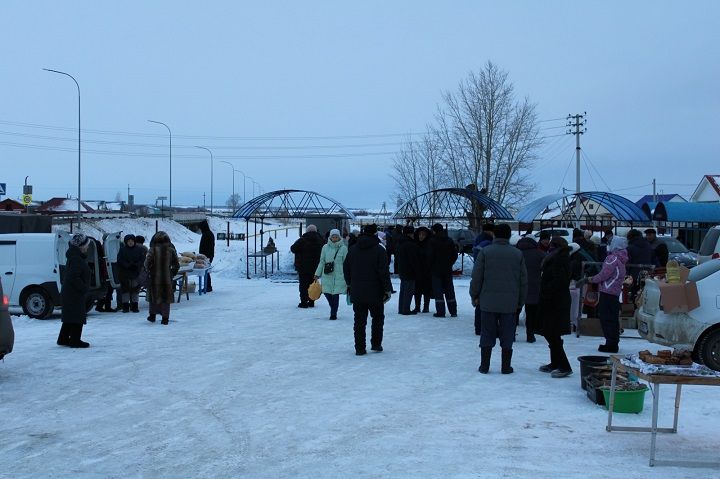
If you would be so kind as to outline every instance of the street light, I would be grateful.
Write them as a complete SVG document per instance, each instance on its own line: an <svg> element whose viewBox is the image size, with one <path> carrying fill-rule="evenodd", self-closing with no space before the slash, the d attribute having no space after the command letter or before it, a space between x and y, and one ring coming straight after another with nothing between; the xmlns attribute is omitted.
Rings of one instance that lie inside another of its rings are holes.
<svg viewBox="0 0 720 479"><path fill-rule="evenodd" d="M251 181L252 185L252 193L253 199L255 196L255 187L254 189L255 182L253 178L248 176L247 179L248 177Z"/></svg>
<svg viewBox="0 0 720 479"><path fill-rule="evenodd" d="M224 163L230 166L232 171L232 200L234 203L235 199L234 197L235 195L235 171L236 171L233 164L229 162L222 160L219 162ZM233 209L236 205L233 204Z"/></svg>
<svg viewBox="0 0 720 479"><path fill-rule="evenodd" d="M214 172L213 155L211 150L205 147L201 146L194 146L197 148L205 150L210 153L211 165L211 186L210 191L211 189L210 208L210 213L212 216L213 210L213 185L214 179L213 181Z"/></svg>
<svg viewBox="0 0 720 479"><path fill-rule="evenodd" d="M169 182L169 207L172 212L172 134L170 129L167 124L159 121L149 120L149 122L162 125L166 127L169 133L169 177L170 175Z"/></svg>
<svg viewBox="0 0 720 479"><path fill-rule="evenodd" d="M43 70L54 73L64 75L71 78L75 82L78 93L78 207L77 211L78 219L78 227L80 227L82 217L81 208L81 98L79 85L76 79L68 73L56 70L43 68Z"/></svg>

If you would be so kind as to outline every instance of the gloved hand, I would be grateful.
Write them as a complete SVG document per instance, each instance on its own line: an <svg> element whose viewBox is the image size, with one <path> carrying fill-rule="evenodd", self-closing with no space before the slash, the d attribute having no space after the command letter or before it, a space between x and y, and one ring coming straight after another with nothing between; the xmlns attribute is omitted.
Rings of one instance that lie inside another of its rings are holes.
<svg viewBox="0 0 720 479"><path fill-rule="evenodd" d="M383 303L386 303L391 299L392 293L391 291L386 291L384 294L383 299Z"/></svg>
<svg viewBox="0 0 720 479"><path fill-rule="evenodd" d="M480 303L479 298L473 298L472 300L472 304L474 307L478 307Z"/></svg>

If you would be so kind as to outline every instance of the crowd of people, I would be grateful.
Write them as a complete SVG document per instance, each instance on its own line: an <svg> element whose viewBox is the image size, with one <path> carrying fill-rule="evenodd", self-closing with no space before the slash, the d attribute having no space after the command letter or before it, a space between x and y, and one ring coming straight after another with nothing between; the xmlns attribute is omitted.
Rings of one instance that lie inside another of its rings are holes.
<svg viewBox="0 0 720 479"><path fill-rule="evenodd" d="M488 373L493 349L499 339L501 351L501 373L512 374L513 345L522 311L525 317L526 342L535 343L537 334L544 337L549 349L549 362L538 369L559 379L571 375L572 369L564 349L562 337L571 333L583 311L589 316L599 318L605 342L597 347L600 352L616 353L619 349L620 327L619 319L621 296L627 275L633 276L634 289L639 282L641 271L650 267L664 267L668 260L667 248L658 240L656 230L639 231L632 228L625 237L615 236L612 230L604 231L600 241L591 231L573 230L571 244L565 238L542 231L537 241L527 234L514 245L510 245L511 227L505 224L485 224L476 238L473 248L474 264L469 292L475 311L475 332L480 338L480 373ZM315 304L308 294L309 286L318 279L330 307L330 320L337 320L340 295L346 294L354 312L355 351L358 356L366 354L365 332L368 316L372 317L371 350L381 351L384 320L384 306L395 292L390 281L390 264L399 278L398 315L411 315L430 312L430 300L434 298L435 310L434 317L457 317L458 311L453 282L453 268L458 256L458 249L441 223L426 227L398 226L381 231L373 224L344 236L335 228L324 239L313 224L291 247L299 277L300 308L312 308ZM588 290L597 292L597 302L580 300Z"/></svg>
<svg viewBox="0 0 720 479"><path fill-rule="evenodd" d="M160 230L153 235L148 248L144 244L144 236L126 234L117 255L115 276L119 282L120 287L116 290L112 286L104 260L100 262L101 276L106 283L107 291L105 297L98 302L96 310L102 312L112 312L135 313L139 312L139 295L144 287L149 307L149 313L146 319L152 323L156 322L156 317L160 315L162 325L169 325L170 306L174 301L175 282L174 278L180 268L178 254L167 233ZM61 291L62 300L61 327L57 341L58 345L74 348L87 348L90 344L81 339L82 331L87 319L86 299L90 288L91 269L87 261L87 254L91 241L96 241L99 246L98 250L102 252L102 247L96 240L81 233L75 233L70 240L66 256L66 264ZM201 227L202 234L200 251L211 260L214 255L214 237L207 224ZM117 296L117 308L112 307L113 293ZM208 291L212 290L208 279Z"/></svg>

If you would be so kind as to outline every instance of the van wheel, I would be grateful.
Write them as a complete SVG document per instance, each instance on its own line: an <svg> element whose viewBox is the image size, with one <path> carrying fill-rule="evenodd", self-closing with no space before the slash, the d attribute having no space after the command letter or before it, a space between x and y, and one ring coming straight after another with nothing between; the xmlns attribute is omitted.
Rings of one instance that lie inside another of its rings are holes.
<svg viewBox="0 0 720 479"><path fill-rule="evenodd" d="M702 341L699 348L699 357L704 365L716 371L720 371L720 330L715 330L706 336Z"/></svg>
<svg viewBox="0 0 720 479"><path fill-rule="evenodd" d="M43 288L32 288L25 293L22 302L23 313L32 318L41 319L45 319L50 316L54 308L52 301L48 293Z"/></svg>

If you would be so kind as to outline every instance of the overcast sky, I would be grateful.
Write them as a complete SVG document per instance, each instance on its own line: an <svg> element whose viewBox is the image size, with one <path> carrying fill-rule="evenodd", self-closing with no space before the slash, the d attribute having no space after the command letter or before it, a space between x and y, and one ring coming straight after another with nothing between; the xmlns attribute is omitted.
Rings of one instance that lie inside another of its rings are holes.
<svg viewBox="0 0 720 479"><path fill-rule="evenodd" d="M0 181L8 184L8 196L18 198L26 175L37 199L77 194L77 93L72 79L41 70L48 67L73 74L82 88L83 163L83 199L126 199L128 183L138 202L150 202L169 191L167 130L146 120L167 122L173 133L173 203L197 205L210 196L210 156L194 145L210 147L216 158L214 189L215 204L222 204L232 190L231 163L267 191L285 188L312 189L352 207L377 208L392 197L391 163L405 135L420 133L431 120L443 91L453 90L466 75L491 60L508 72L518 94L537 103L540 120L551 120L587 110L589 131L581 138L587 166L583 166L583 189L613 190L634 200L651 191L650 182L656 177L661 191L690 195L703 174L719 174L720 131L720 1L639 1L367 1L357 2L125 1L119 2L2 0L0 8ZM533 175L537 188L530 198L574 187L573 136L548 137ZM242 194L243 175L236 173L236 190ZM541 123L543 129L563 125L562 120ZM558 128L542 131L549 136L565 132ZM246 189L248 198L254 188L248 178Z"/></svg>

